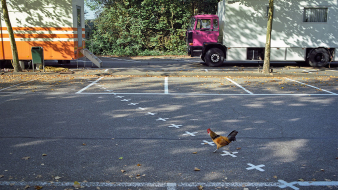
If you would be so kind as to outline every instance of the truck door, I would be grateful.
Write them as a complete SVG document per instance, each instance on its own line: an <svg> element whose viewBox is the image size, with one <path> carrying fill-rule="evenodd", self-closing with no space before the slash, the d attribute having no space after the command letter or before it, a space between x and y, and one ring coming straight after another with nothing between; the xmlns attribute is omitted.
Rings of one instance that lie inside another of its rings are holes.
<svg viewBox="0 0 338 190"><path fill-rule="evenodd" d="M198 19L197 22L195 32L196 36L194 39L194 45L199 46L203 46L203 43L206 42L211 42L216 43L218 40L218 34L219 36L218 27L218 20L216 19Z"/></svg>

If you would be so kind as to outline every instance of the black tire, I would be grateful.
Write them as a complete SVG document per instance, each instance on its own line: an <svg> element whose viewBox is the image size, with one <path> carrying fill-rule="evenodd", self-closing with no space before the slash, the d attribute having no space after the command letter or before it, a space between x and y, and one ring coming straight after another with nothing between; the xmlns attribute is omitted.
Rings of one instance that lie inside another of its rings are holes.
<svg viewBox="0 0 338 190"><path fill-rule="evenodd" d="M223 51L217 48L212 48L210 49L209 49L206 53L204 58L207 65L211 67L215 67L220 66L223 64L224 59L224 55Z"/></svg>
<svg viewBox="0 0 338 190"><path fill-rule="evenodd" d="M330 56L327 50L323 48L317 48L319 49L314 49L314 50L310 52L309 59L308 61L310 66L315 67L323 67L327 65L329 61Z"/></svg>

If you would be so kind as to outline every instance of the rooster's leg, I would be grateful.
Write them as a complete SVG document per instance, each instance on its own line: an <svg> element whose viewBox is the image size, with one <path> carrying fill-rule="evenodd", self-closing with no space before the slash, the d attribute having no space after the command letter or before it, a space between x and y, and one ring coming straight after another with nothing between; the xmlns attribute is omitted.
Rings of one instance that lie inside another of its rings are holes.
<svg viewBox="0 0 338 190"><path fill-rule="evenodd" d="M213 152L216 153L216 151L219 149L217 149Z"/></svg>

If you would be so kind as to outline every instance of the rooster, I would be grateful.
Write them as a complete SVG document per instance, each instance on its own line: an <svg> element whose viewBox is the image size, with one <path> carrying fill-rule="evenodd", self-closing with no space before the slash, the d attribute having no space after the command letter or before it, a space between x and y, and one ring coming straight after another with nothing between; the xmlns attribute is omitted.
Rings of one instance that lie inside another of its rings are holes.
<svg viewBox="0 0 338 190"><path fill-rule="evenodd" d="M218 135L209 128L210 129L207 129L208 134L209 134L212 139L213 142L217 145L217 149L213 152L215 152L220 148L229 144L233 141L236 141L236 136L238 132L239 131L234 130L226 137Z"/></svg>

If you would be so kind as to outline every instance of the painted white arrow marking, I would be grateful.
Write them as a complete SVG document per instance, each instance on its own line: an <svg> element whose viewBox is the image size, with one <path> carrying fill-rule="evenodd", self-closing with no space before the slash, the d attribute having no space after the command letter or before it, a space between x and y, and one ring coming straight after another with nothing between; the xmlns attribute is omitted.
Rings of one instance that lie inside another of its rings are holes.
<svg viewBox="0 0 338 190"><path fill-rule="evenodd" d="M121 101L127 102L131 100L132 99L124 99L122 100Z"/></svg>
<svg viewBox="0 0 338 190"><path fill-rule="evenodd" d="M123 98L125 96L116 96L116 98Z"/></svg>
<svg viewBox="0 0 338 190"><path fill-rule="evenodd" d="M145 108L140 107L137 109L143 110L147 109Z"/></svg>
<svg viewBox="0 0 338 190"><path fill-rule="evenodd" d="M156 113L149 112L145 115L155 115Z"/></svg>
<svg viewBox="0 0 338 190"><path fill-rule="evenodd" d="M260 167L264 167L266 165L260 164L262 165L258 165L256 166L250 163L246 163L250 166L252 167L246 168L248 170L256 169L262 172L265 171L265 170Z"/></svg>
<svg viewBox="0 0 338 190"><path fill-rule="evenodd" d="M179 125L171 124L172 125L167 127L172 127L179 128L183 125Z"/></svg>
<svg viewBox="0 0 338 190"><path fill-rule="evenodd" d="M227 151L222 151L225 153L220 155L223 156L227 156L228 155L232 157L237 157L237 156L233 154L237 154L239 152L233 152L231 153Z"/></svg>
<svg viewBox="0 0 338 190"><path fill-rule="evenodd" d="M191 132L185 131L186 134L182 134L184 135L197 136L195 134L199 132Z"/></svg>
<svg viewBox="0 0 338 190"><path fill-rule="evenodd" d="M156 121L165 121L169 119L170 118L160 118L156 119Z"/></svg>
<svg viewBox="0 0 338 190"><path fill-rule="evenodd" d="M205 140L204 139L202 144L201 142L202 145L209 144L211 146L215 146L214 142L210 142Z"/></svg>
<svg viewBox="0 0 338 190"><path fill-rule="evenodd" d="M136 105L140 103L129 103L131 104L127 104L130 105Z"/></svg>

